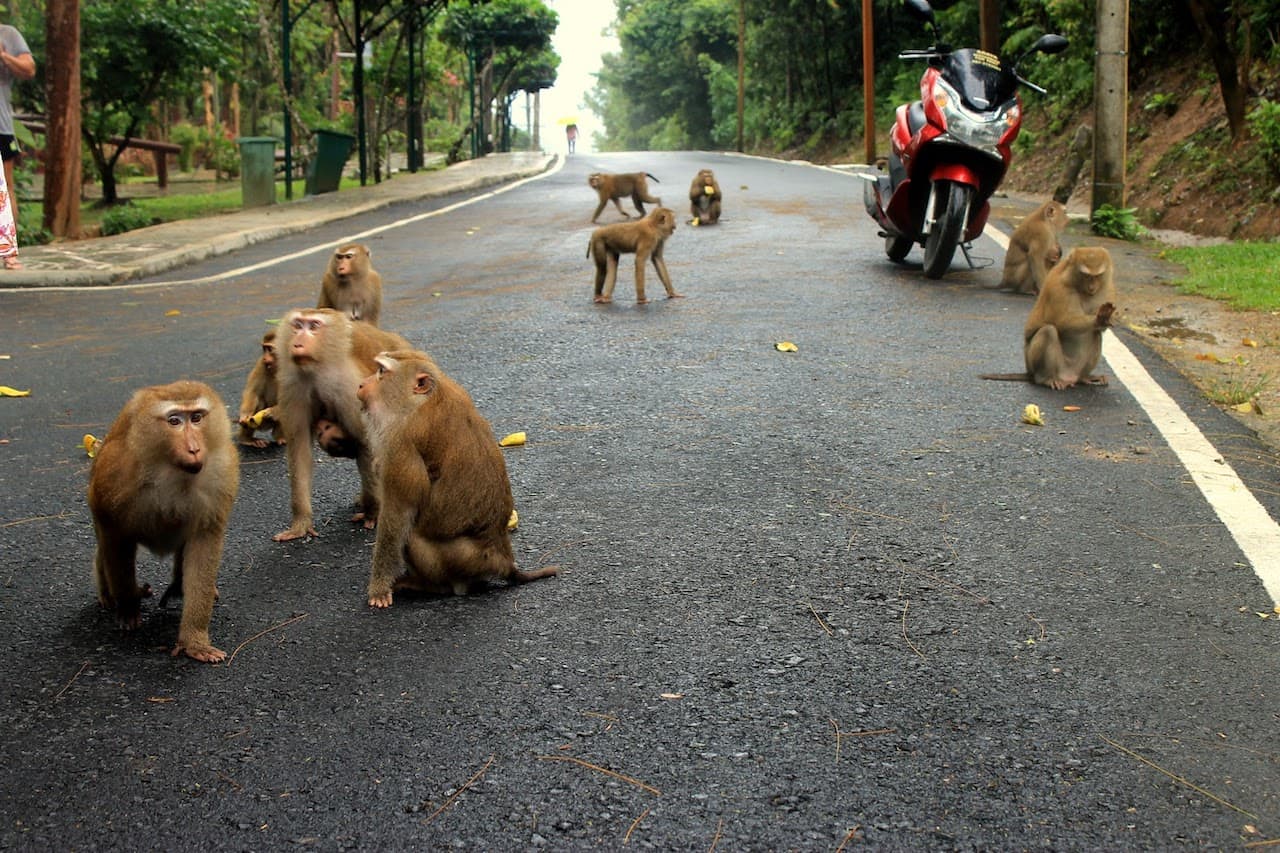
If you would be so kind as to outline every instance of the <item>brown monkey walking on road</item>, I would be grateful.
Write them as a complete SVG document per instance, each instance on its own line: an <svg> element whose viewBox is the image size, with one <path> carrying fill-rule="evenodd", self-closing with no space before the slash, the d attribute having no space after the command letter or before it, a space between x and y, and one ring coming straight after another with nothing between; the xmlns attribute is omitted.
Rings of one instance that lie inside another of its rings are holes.
<svg viewBox="0 0 1280 853"><path fill-rule="evenodd" d="M276 339L276 329L271 329L263 335L261 343L261 355L248 376L241 400L238 418L240 444L260 448L266 448L268 441L256 437L256 430L270 430L274 443L283 444L283 434L272 410L276 405L278 397L276 371L277 364ZM258 422L254 422L254 416L263 411L271 412Z"/></svg>
<svg viewBox="0 0 1280 853"><path fill-rule="evenodd" d="M984 379L1007 379L1028 381L1058 390L1073 387L1076 383L1106 385L1106 376L1091 374L1101 357L1102 334L1111 324L1117 298L1113 280L1113 266L1108 250L1100 247L1076 247L1049 272L1024 328L1024 358L1027 372L1020 374L987 374Z"/></svg>
<svg viewBox="0 0 1280 853"><path fill-rule="evenodd" d="M424 352L408 350L380 353L376 371L361 382L358 393L372 432L380 479L381 509L367 594L370 607L390 607L395 588L442 594L462 594L495 577L520 584L557 574L556 566L525 573L516 567L508 527L514 505L505 462L487 421L478 412L466 391L442 372Z"/></svg>
<svg viewBox="0 0 1280 853"><path fill-rule="evenodd" d="M1062 249L1059 243L1059 236L1067 226L1066 207L1054 200L1049 200L1030 214L1020 223L1011 236L1006 254L1000 289L1011 290L1024 294L1034 294L1039 292L1050 269L1061 259Z"/></svg>
<svg viewBox="0 0 1280 853"><path fill-rule="evenodd" d="M692 219L691 224L695 226L706 224L716 224L721 214L722 194L718 183L711 169L701 169L691 183L689 194L691 205Z"/></svg>
<svg viewBox="0 0 1280 853"><path fill-rule="evenodd" d="M673 288L663 255L665 242L676 230L675 212L660 206L638 222L617 223L596 228L589 241L587 256L594 258L596 270L593 300L597 303L611 303L620 256L627 253L636 253L636 281L637 303L642 304L648 301L645 294L645 261L651 260L666 290L668 298L682 298Z"/></svg>
<svg viewBox="0 0 1280 853"><path fill-rule="evenodd" d="M160 601L162 606L171 595L183 597L183 608L174 655L181 653L203 662L221 662L226 654L211 644L209 629L227 522L238 490L239 466L224 403L208 385L190 380L140 389L128 401L110 428L91 466L87 501L93 517L97 543L93 573L101 606L115 611L123 628L133 631L140 623L140 599L152 595L150 586L136 583L136 555L139 544L161 556L174 554L173 579Z"/></svg>
<svg viewBox="0 0 1280 853"><path fill-rule="evenodd" d="M588 176L588 184L597 192L599 203L590 221L595 223L608 202L612 200L619 213L629 219L631 215L622 209L619 199L629 196L641 216L646 215L642 202L660 205L662 200L649 195L646 177L658 182L656 177L644 171L636 173L593 173Z"/></svg>
<svg viewBox="0 0 1280 853"><path fill-rule="evenodd" d="M277 542L318 535L314 527L311 498L313 468L312 443L317 426L327 420L335 430L323 449L341 448L335 455L354 455L361 477L362 489L357 512L352 519L371 529L377 520L377 480L357 393L361 378L375 368L374 358L380 351L410 347L402 336L353 320L340 311L331 309L298 309L286 315L280 327L284 351L278 370L279 396L277 415L284 431L291 488L291 525L273 537Z"/></svg>
<svg viewBox="0 0 1280 853"><path fill-rule="evenodd" d="M340 246L331 257L322 281L321 293L317 304L317 308L331 308L341 311L354 320L361 320L376 326L379 320L382 298L382 280L380 274L371 266L371 253L365 245L355 243Z"/></svg>

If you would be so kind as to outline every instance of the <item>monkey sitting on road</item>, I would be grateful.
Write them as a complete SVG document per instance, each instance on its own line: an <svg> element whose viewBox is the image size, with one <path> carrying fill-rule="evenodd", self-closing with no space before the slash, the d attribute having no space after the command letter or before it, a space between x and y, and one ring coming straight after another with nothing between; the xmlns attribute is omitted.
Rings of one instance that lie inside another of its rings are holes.
<svg viewBox="0 0 1280 853"><path fill-rule="evenodd" d="M1111 324L1117 298L1113 278L1113 265L1108 250L1100 247L1076 247L1050 271L1024 327L1024 358L1027 372L1020 374L988 374L981 378L988 379L1029 381L1059 390L1079 384L1107 385L1106 376L1092 374L1101 357L1102 334Z"/></svg>
<svg viewBox="0 0 1280 853"><path fill-rule="evenodd" d="M722 194L712 169L701 169L691 183L689 192L692 216L691 224L695 226L707 224L716 224L721 214Z"/></svg>
<svg viewBox="0 0 1280 853"><path fill-rule="evenodd" d="M1020 223L1011 236L1006 254L1000 289L1011 290L1023 294L1034 294L1039 292L1049 270L1061 259L1062 251L1058 238L1067 226L1066 207L1054 200L1049 200L1030 214Z"/></svg>
<svg viewBox="0 0 1280 853"><path fill-rule="evenodd" d="M262 354L248 376L242 396L238 417L239 431L239 443L261 449L267 446L267 441L256 437L256 430L269 430L275 443L284 444L283 435L273 411L278 399L276 372L277 360L275 328L263 334L261 345ZM262 412L267 412L260 420L255 420L255 416Z"/></svg>
<svg viewBox="0 0 1280 853"><path fill-rule="evenodd" d="M665 241L675 232L676 226L674 211L660 206L638 222L619 223L603 226L594 231L588 244L587 257L593 257L596 268L594 302L599 303L610 303L615 285L620 254L636 253L636 287L638 304L646 303L644 276L646 260L651 260L666 290L668 298L682 298L674 289L663 256Z"/></svg>
<svg viewBox="0 0 1280 853"><path fill-rule="evenodd" d="M380 274L371 266L371 254L367 247L361 244L348 244L339 247L331 257L322 281L322 288L317 307L337 309L354 320L361 320L376 326L379 320L382 298L382 280Z"/></svg>
<svg viewBox="0 0 1280 853"><path fill-rule="evenodd" d="M361 382L357 393L367 418L379 472L380 512L367 595L370 607L390 607L395 589L408 589L435 594L465 593L494 577L518 584L557 574L556 566L525 572L516 568L508 526L515 508L505 462L489 426L464 389L442 372L424 352L405 350L379 353L376 371Z"/></svg>

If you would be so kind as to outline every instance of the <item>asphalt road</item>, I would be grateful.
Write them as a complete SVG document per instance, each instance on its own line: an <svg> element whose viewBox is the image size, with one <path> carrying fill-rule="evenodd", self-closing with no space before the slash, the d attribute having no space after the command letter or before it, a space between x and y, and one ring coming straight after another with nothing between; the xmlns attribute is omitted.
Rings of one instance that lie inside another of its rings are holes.
<svg viewBox="0 0 1280 853"><path fill-rule="evenodd" d="M560 577L462 598L398 598L391 611L372 612L363 597L374 537L347 521L359 479L350 460L318 460L315 541L272 543L289 518L284 454L246 449L210 632L231 657L221 666L169 658L179 610L145 602L142 629L124 636L94 601L83 433L101 434L135 387L195 376L236 401L266 320L314 302L327 249L373 222L353 221L167 275L168 281L316 247L319 252L220 283L0 296L0 381L33 394L0 401L0 715L0 850L522 849L813 850L1234 848L1280 836L1280 620L1262 583L1149 418L1124 386L1063 392L978 380L978 373L1017 370L1027 300L994 292L1001 252L986 239L977 248L997 265L935 281L887 261L853 177L818 168L711 154L581 155L539 181L369 239L387 287L383 325L408 336L469 390L498 436L523 429L529 444L505 451L521 521L515 544L521 565L560 564ZM687 181L704 165L715 169L727 198L721 226L678 229L666 251L680 299L635 305L626 262L611 307L591 303L589 170L649 170L683 224ZM1278 511L1271 455L1131 341L1127 341L1273 514ZM146 554L139 577L163 585L170 566ZM1024 404L1045 410L1046 427L1020 424ZM378 223L427 209L403 204Z"/></svg>

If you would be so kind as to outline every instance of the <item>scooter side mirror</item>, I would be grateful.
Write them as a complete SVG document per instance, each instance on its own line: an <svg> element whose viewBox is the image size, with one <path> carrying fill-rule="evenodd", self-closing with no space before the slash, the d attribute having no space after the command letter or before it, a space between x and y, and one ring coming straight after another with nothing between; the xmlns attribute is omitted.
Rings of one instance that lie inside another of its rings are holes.
<svg viewBox="0 0 1280 853"><path fill-rule="evenodd" d="M1069 44L1069 40L1060 35L1049 33L1041 36L1032 46L1031 51L1049 54L1056 54L1065 51Z"/></svg>
<svg viewBox="0 0 1280 853"><path fill-rule="evenodd" d="M928 0L904 0L903 5L906 12L916 19L932 26L935 21L934 11Z"/></svg>

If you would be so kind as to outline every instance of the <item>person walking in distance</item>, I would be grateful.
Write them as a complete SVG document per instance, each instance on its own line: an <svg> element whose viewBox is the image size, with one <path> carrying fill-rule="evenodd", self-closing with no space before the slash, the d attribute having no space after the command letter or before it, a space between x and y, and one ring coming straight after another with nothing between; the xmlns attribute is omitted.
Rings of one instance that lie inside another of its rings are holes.
<svg viewBox="0 0 1280 853"><path fill-rule="evenodd" d="M575 122L566 126L566 132L568 152L571 154L575 152L576 145L576 141L578 134L578 128Z"/></svg>
<svg viewBox="0 0 1280 853"><path fill-rule="evenodd" d="M12 87L15 80L28 80L34 77L36 69L34 59L25 39L17 29L8 25L0 25L0 158L3 162L3 173L0 185L0 256L6 269L21 269L17 256L17 201L14 189L14 166L18 155L11 98Z"/></svg>

